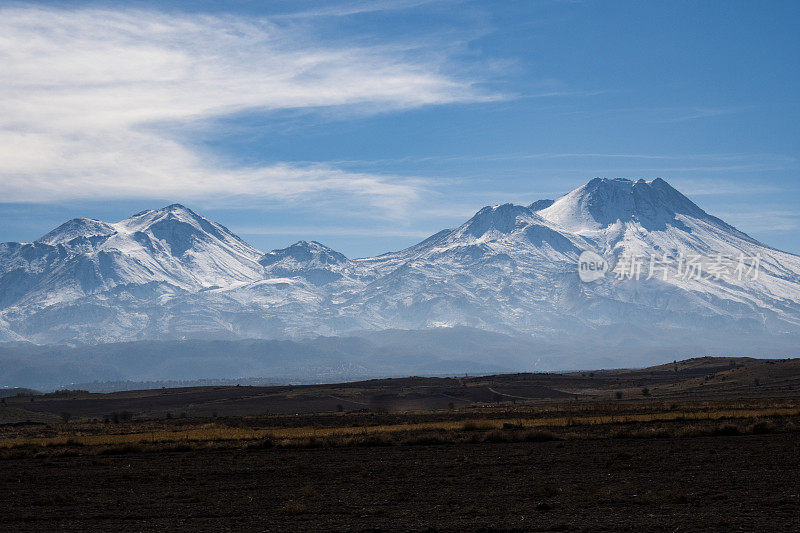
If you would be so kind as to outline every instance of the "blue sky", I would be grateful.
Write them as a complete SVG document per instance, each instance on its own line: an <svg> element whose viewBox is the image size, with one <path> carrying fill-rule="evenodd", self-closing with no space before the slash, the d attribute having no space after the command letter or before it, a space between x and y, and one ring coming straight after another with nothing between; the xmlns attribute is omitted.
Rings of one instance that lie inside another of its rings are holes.
<svg viewBox="0 0 800 533"><path fill-rule="evenodd" d="M320 241L354 258L406 247L443 228L458 225L484 205L557 197L594 177L664 178L707 210L770 245L800 254L800 99L797 92L800 79L800 2L651 2L537 1L511 2L392 0L368 2L162 2L0 2L0 185L0 241L31 241L65 220L80 216L116 221L140 210L180 202L225 225L261 250L284 247L299 239Z"/></svg>

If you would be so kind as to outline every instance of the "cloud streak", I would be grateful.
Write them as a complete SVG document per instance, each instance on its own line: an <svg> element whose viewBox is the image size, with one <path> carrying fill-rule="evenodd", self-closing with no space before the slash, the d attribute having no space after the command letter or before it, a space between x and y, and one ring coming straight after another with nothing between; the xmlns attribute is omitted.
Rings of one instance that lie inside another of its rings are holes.
<svg viewBox="0 0 800 533"><path fill-rule="evenodd" d="M312 194L353 197L398 214L427 187L422 179L346 171L331 165L282 163L250 168L231 168L169 134L175 124L189 124L252 109L264 111L309 108L359 107L376 111L399 110L439 104L490 101L499 97L480 90L475 79L443 74L452 58L438 50L421 50L418 44L393 43L382 46L331 44L316 40L312 26L228 16L166 14L148 11L67 10L21 7L0 10L0 167L0 177L6 202L37 202L70 199L170 198L193 199L256 197L286 200Z"/></svg>
<svg viewBox="0 0 800 533"><path fill-rule="evenodd" d="M386 11L402 10L421 6L429 4L450 3L459 3L465 0L368 0L364 1L342 2L343 3L331 2L327 3L321 7L318 5L312 9L296 11L291 12L277 16L276 18L290 18L294 19L305 18L328 17L339 17Z"/></svg>

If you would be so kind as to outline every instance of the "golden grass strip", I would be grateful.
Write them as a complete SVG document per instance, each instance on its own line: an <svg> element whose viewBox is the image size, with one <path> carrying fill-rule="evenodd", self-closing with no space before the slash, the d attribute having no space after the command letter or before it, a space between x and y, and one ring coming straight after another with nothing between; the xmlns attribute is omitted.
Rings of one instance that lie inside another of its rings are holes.
<svg viewBox="0 0 800 533"><path fill-rule="evenodd" d="M207 427L178 430L164 430L118 434L82 435L66 435L45 438L23 437L0 439L0 448L9 448L17 446L64 446L73 445L94 446L128 444L154 444L187 442L242 441L264 439L298 439L314 437L350 436L430 430L454 431L461 430L467 423L476 423L499 430L505 423L511 423L523 428L560 427L655 422L742 419L777 416L800 416L800 410L793 408L769 408L759 409L749 408L745 409L724 409L705 411L675 411L639 414L609 414L589 416L569 416L501 419L490 420L478 418L453 421L442 421L354 427L334 427L318 428L310 427L249 429L245 428Z"/></svg>

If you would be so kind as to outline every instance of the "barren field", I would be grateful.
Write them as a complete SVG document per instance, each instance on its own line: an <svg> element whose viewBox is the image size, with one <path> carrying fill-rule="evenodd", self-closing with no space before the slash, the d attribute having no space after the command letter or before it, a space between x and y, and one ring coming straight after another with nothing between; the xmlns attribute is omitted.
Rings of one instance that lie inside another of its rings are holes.
<svg viewBox="0 0 800 533"><path fill-rule="evenodd" d="M704 437L692 439L603 439L547 442L292 449L206 450L47 458L28 457L3 463L0 485L5 496L0 502L5 529L18 531L73 530L155 530L179 528L201 530L441 529L458 531L480 529L689 531L707 529L751 531L797 531L800 526L800 438L796 434Z"/></svg>
<svg viewBox="0 0 800 533"><path fill-rule="evenodd" d="M800 403L798 361L776 361L701 359L636 371L603 371L562 375L514 375L456 379L414 378L333 385L264 388L228 387L124 392L104 395L69 391L48 395L8 397L0 409L5 421L0 432L0 529L12 531L91 530L437 530L742 530L800 530Z"/></svg>

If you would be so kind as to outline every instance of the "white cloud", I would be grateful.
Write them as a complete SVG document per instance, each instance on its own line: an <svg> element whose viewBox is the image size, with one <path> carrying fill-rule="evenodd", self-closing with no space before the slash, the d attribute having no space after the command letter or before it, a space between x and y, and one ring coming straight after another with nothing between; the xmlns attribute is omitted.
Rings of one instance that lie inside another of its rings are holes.
<svg viewBox="0 0 800 533"><path fill-rule="evenodd" d="M716 214L727 222L741 229L746 227L748 232L767 232L772 233L789 232L793 232L800 229L800 211L776 208L751 210L741 208L734 211L719 213Z"/></svg>
<svg viewBox="0 0 800 533"><path fill-rule="evenodd" d="M422 229L407 229L392 227L349 227L327 226L323 227L317 226L271 226L234 226L229 228L238 235L302 235L325 236L343 236L390 237L425 238L431 236L431 231Z"/></svg>
<svg viewBox="0 0 800 533"><path fill-rule="evenodd" d="M350 195L398 213L426 187L423 180L345 171L329 165L277 164L265 167L231 169L168 134L167 124L185 124L250 109L270 110L340 106L367 107L373 110L391 110L446 103L484 101L496 98L476 88L474 80L441 73L452 59L428 41L423 45L388 44L384 46L334 44L318 41L311 26L223 16L166 14L148 11L65 10L21 7L0 10L0 175L4 201L37 202L64 199L147 198L205 199L242 196L285 199L310 194Z"/></svg>
<svg viewBox="0 0 800 533"><path fill-rule="evenodd" d="M360 0L360 1L337 3L338 2L327 2L323 4L318 3L314 8L303 11L296 11L281 15L277 18L301 18L324 17L328 16L333 17L337 17L384 11L388 11L406 9L416 7L427 4L444 3L457 3L464 0Z"/></svg>

